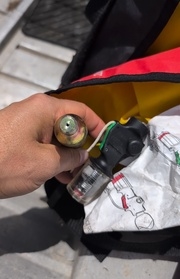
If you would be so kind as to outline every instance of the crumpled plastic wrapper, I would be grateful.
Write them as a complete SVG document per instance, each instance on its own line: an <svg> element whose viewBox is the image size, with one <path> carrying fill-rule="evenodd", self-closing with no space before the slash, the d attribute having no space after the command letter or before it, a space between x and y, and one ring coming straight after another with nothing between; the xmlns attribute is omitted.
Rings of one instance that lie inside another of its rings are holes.
<svg viewBox="0 0 180 279"><path fill-rule="evenodd" d="M178 106L162 114L151 119L148 124L149 131L149 135L147 139L147 143L139 157L119 172L115 174L113 178L99 198L94 201L85 207L84 233L92 233L116 231L138 231L157 230L176 226L180 225L180 106Z"/></svg>

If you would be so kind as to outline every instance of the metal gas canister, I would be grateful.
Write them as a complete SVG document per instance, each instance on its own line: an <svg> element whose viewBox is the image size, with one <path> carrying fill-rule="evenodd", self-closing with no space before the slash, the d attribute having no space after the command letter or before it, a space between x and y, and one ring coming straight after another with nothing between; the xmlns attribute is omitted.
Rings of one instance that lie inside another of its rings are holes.
<svg viewBox="0 0 180 279"><path fill-rule="evenodd" d="M83 120L78 116L74 114L66 114L58 119L55 124L54 127L54 134L57 140L63 145L67 147L71 147L76 148L80 147L85 143L88 132L87 128Z"/></svg>

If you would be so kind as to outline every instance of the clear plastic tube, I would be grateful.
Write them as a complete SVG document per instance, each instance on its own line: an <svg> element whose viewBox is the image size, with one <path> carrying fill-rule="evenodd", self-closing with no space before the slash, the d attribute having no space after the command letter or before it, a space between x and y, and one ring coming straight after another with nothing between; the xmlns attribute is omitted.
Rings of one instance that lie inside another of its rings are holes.
<svg viewBox="0 0 180 279"><path fill-rule="evenodd" d="M71 182L67 185L67 189L74 199L81 203L85 205L89 203L98 197L103 191L111 179L106 175L99 169L98 169L96 165L92 164L94 163L89 159Z"/></svg>

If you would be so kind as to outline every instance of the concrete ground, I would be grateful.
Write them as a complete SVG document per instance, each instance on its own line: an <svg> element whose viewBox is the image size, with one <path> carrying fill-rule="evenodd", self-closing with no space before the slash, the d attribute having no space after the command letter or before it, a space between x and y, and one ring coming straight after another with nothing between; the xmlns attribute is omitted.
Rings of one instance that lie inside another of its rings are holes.
<svg viewBox="0 0 180 279"><path fill-rule="evenodd" d="M21 197L12 198L0 201L0 279L60 279L85 279L109 278L113 279L117 278L126 279L175 279L180 278L180 269L176 258L166 258L158 256L152 256L144 254L112 251L108 257L101 263L76 239L56 214L55 212L50 209L45 201L45 194L42 186L40 189L31 194ZM27 37L21 32L21 22L28 7L32 4L33 0L0 0L0 107L1 109L13 102L20 100L37 92L44 92L48 90L57 88L60 82L60 79L75 51Z"/></svg>

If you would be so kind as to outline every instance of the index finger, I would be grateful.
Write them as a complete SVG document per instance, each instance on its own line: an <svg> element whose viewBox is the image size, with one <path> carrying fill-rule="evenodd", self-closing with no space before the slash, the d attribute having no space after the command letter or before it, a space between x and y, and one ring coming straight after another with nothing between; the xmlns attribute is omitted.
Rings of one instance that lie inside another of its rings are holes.
<svg viewBox="0 0 180 279"><path fill-rule="evenodd" d="M50 97L54 99L56 111L55 116L55 121L60 117L63 115L68 114L75 114L82 118L86 125L90 135L95 138L96 138L104 126L105 124L104 122L96 113L83 103L70 100L62 99L57 99L54 97Z"/></svg>

